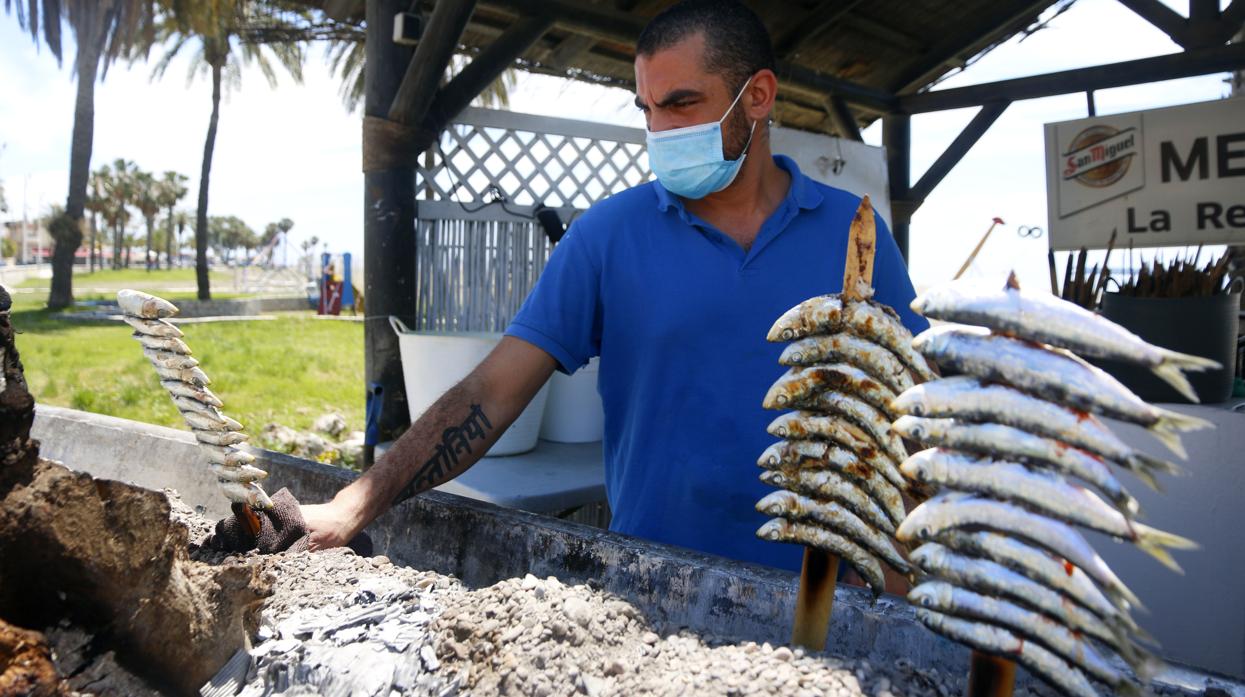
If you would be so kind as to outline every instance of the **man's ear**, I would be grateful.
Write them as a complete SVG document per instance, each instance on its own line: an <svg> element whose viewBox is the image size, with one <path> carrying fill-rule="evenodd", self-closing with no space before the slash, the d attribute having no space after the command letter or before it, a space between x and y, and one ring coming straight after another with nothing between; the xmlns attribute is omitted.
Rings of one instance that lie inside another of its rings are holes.
<svg viewBox="0 0 1245 697"><path fill-rule="evenodd" d="M763 69L754 75L746 88L745 101L746 115L750 121L764 122L770 118L777 96L778 83L775 73L768 69Z"/></svg>

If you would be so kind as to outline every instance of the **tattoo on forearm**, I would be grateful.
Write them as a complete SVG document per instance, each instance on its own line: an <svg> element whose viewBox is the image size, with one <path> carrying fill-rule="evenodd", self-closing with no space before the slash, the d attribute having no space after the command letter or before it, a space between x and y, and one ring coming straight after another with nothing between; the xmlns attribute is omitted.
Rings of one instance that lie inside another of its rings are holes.
<svg viewBox="0 0 1245 697"><path fill-rule="evenodd" d="M399 495L397 500L401 501L411 497L417 493L442 483L459 463L459 455L473 452L471 442L484 439L493 426L479 404L472 404L467 418L458 426L449 427L442 432L441 441L435 445L433 456L421 466L405 489Z"/></svg>

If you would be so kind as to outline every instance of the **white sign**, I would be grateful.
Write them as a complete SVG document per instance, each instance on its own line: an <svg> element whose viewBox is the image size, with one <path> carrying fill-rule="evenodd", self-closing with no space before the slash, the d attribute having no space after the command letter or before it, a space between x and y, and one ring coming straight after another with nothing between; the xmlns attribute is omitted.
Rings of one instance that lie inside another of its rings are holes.
<svg viewBox="0 0 1245 697"><path fill-rule="evenodd" d="M790 128L772 127L771 132L771 152L785 155L794 160L802 173L816 181L847 191L857 196L869 195L875 212L890 228L891 216L887 167L884 149L855 141Z"/></svg>
<svg viewBox="0 0 1245 697"><path fill-rule="evenodd" d="M1237 98L1045 125L1048 212L1052 249L1105 248L1114 230L1117 234L1116 247L1147 247L1207 244L1245 244L1245 98Z"/></svg>

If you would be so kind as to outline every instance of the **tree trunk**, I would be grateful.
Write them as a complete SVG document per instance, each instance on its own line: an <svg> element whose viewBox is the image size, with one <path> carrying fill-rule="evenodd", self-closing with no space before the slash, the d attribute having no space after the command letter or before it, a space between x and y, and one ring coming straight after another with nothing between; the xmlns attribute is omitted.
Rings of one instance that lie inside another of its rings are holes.
<svg viewBox="0 0 1245 697"><path fill-rule="evenodd" d="M74 256L83 239L82 229L93 145L94 89L105 34L102 21L90 22L92 31L99 36L89 35L77 47L76 66L77 91L71 145L70 174L65 216L71 224L55 225L53 254L51 287L47 307L52 310L66 309L73 304L72 283Z"/></svg>
<svg viewBox="0 0 1245 697"><path fill-rule="evenodd" d="M173 243L174 229L173 215L175 211L171 205L168 210L168 229L166 235L166 268L173 269L173 251L174 247Z"/></svg>
<svg viewBox="0 0 1245 697"><path fill-rule="evenodd" d="M98 213L93 213L91 221L91 225L89 247L89 268L91 273L94 273L96 265L96 243L98 228Z"/></svg>
<svg viewBox="0 0 1245 697"><path fill-rule="evenodd" d="M195 233L196 249L196 275L199 300L211 300L207 259L207 247L208 191L211 165L218 122L221 91L222 65L212 64L212 110L205 145L200 179Z"/></svg>
<svg viewBox="0 0 1245 697"><path fill-rule="evenodd" d="M148 273L152 270L152 244L154 228L154 216L146 216L147 230L146 243L145 262L145 266Z"/></svg>

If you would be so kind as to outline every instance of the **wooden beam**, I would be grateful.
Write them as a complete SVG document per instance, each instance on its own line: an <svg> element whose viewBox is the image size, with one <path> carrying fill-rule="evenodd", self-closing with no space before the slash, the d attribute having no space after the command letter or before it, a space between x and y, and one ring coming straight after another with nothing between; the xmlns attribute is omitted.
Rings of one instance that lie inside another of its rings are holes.
<svg viewBox="0 0 1245 697"><path fill-rule="evenodd" d="M1245 69L1245 42L1136 60L943 90L900 96L898 100L898 110L911 114L977 106L999 100L1015 101L1168 80Z"/></svg>
<svg viewBox="0 0 1245 697"><path fill-rule="evenodd" d="M434 7L419 43L388 113L389 120L407 124L414 124L422 121L435 96L437 88L444 73L475 8L476 0L440 0Z"/></svg>
<svg viewBox="0 0 1245 697"><path fill-rule="evenodd" d="M603 41L633 46L647 20L631 13L619 11L606 6L576 2L572 0L481 0L481 4L501 8L520 15L537 15L546 13L554 17L555 26L564 30L586 35ZM890 93L853 82L832 77L786 61L778 61L777 72L781 80L787 80L792 88L824 96L832 92L839 94L845 101L881 113L894 107L894 97Z"/></svg>
<svg viewBox="0 0 1245 697"><path fill-rule="evenodd" d="M814 8L800 17L793 25L774 40L774 54L783 60L790 60L810 41L826 31L864 0L851 0L846 2L832 2L826 1L818 2Z"/></svg>
<svg viewBox="0 0 1245 697"><path fill-rule="evenodd" d="M420 126L416 149L421 150L432 145L441 131L489 85L539 40L542 35L554 24L550 16L527 16L520 19L479 54L457 75L438 92Z"/></svg>
<svg viewBox="0 0 1245 697"><path fill-rule="evenodd" d="M830 95L826 100L826 111L840 136L858 142L863 142L862 135L855 117L850 108L843 99L836 95Z"/></svg>
<svg viewBox="0 0 1245 697"><path fill-rule="evenodd" d="M916 63L906 70L893 82L893 91L899 94L912 93L927 86L932 79L943 72L947 65L963 65L962 55L980 44L982 39L1005 31L1019 22L1027 22L1049 4L1049 0L1001 0L992 4L979 16L965 25L962 31L949 36L935 44Z"/></svg>
<svg viewBox="0 0 1245 697"><path fill-rule="evenodd" d="M906 53L922 53L927 50L928 44L917 37L898 30L888 25L865 16L853 13L844 17L844 23L848 28L883 40Z"/></svg>
<svg viewBox="0 0 1245 697"><path fill-rule="evenodd" d="M364 296L366 300L365 335L365 389L372 385L380 385L382 404L379 427L380 442L396 439L410 423L397 336L389 327L387 317L391 314L413 324L416 305L415 178L413 165L365 171L363 192ZM367 35L364 109L369 118L380 120L387 116L413 52L410 48L392 42L394 16L409 7L409 0L368 0L366 4ZM384 147L381 142L364 134L362 148L365 162Z"/></svg>
<svg viewBox="0 0 1245 697"><path fill-rule="evenodd" d="M908 198L919 205L962 159L1009 106L1010 102L996 102L983 106L955 139L928 169L918 182L910 188Z"/></svg>
<svg viewBox="0 0 1245 697"><path fill-rule="evenodd" d="M545 62L553 68L564 70L570 67L573 63L591 50L598 42L591 37L578 34L571 34L551 50Z"/></svg>
<svg viewBox="0 0 1245 697"><path fill-rule="evenodd" d="M888 186L891 199L892 217L890 229L903 258L907 263L909 252L909 235L910 219L915 208L910 201L911 121L910 116L903 114L892 114L883 118L883 142L886 152L888 171Z"/></svg>
<svg viewBox="0 0 1245 697"><path fill-rule="evenodd" d="M1186 46L1189 24L1188 20L1158 0L1117 0L1124 6L1157 28L1182 47Z"/></svg>

